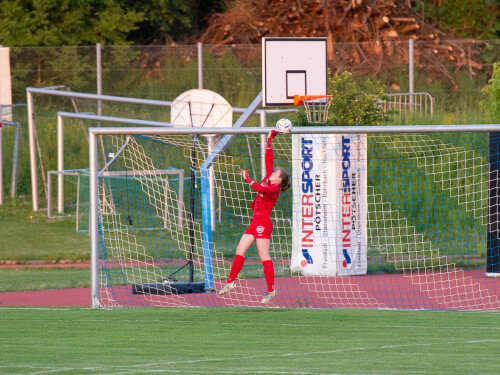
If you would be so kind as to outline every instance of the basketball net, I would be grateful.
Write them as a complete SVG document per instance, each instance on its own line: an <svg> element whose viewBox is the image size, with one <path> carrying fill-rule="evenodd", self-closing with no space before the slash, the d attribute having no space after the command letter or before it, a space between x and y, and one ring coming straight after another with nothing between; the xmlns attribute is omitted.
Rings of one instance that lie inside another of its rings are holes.
<svg viewBox="0 0 500 375"><path fill-rule="evenodd" d="M326 123L328 118L328 112L330 105L332 97L331 95L310 95L306 96L294 96L294 104L297 105L303 104L306 111L307 119L309 123Z"/></svg>

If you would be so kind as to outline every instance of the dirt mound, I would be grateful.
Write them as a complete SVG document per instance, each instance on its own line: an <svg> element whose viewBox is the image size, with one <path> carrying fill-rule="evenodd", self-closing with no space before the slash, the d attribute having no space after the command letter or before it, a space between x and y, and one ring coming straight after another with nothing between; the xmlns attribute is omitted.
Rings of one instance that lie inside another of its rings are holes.
<svg viewBox="0 0 500 375"><path fill-rule="evenodd" d="M337 42L384 41L405 40L411 38L426 40L433 40L447 36L433 27L430 22L425 19L422 13L412 6L412 2L406 0L386 1L346 0L333 1L315 0L290 1L280 0L237 0L234 6L225 12L212 15L207 22L208 26L205 32L202 36L201 41L208 44L259 44L262 37L270 36L293 37L323 37L327 36L330 43Z"/></svg>
<svg viewBox="0 0 500 375"><path fill-rule="evenodd" d="M208 22L208 26L201 38L202 43L213 45L214 50L223 45L260 44L262 37L327 37L329 67L333 73L346 70L362 75L367 74L377 74L382 68L382 64L407 66L410 60L407 43L408 39L420 41L415 57L417 67L423 70L429 84L434 80L444 79L449 87L456 91L459 87L454 76L459 69L468 69L470 77L475 77L477 72L488 68L481 63L481 53L488 46L486 41L474 40L464 40L465 44L458 44L454 37L437 29L411 1L405 0L386 1L350 0L327 1L323 0L236 0L233 6L225 12L212 15Z"/></svg>

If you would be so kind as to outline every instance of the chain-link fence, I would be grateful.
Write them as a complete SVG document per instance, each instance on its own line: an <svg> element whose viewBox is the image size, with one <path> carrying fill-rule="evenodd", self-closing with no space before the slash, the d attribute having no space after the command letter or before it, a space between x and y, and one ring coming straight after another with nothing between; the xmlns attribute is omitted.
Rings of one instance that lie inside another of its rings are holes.
<svg viewBox="0 0 500 375"><path fill-rule="evenodd" d="M69 91L171 101L187 90L200 87L220 93L233 107L247 107L262 89L262 56L261 45L200 45L185 46L100 46L78 47L11 47L10 51L13 103L26 103L26 88L64 85ZM485 122L486 118L479 108L483 89L491 78L494 63L500 61L500 41L459 40L455 41L425 41L382 43L333 43L328 50L329 68L332 74L350 71L356 81L375 79L387 87L387 93L393 94L386 105L402 103L397 108L407 108L406 99L418 103L419 97L408 97L409 93L421 93L421 100L433 100L419 105L423 108L431 108L434 114L434 123L453 124ZM57 111L98 112L97 102L37 95L35 99L35 118L37 125L38 158L44 172L56 169L56 134ZM88 145L85 141L86 129L96 124L75 121L72 133L65 135L65 150L68 157L65 167L75 169L87 167ZM140 106L106 104L104 115L163 121L169 121L168 108L144 108ZM18 193L30 195L26 121L26 112L23 107L22 113L16 113L13 121L21 121L22 129ZM4 137L4 172L7 177L13 162L10 158L14 136L14 131L6 131ZM395 123L427 123L430 117L408 118L401 115L394 119ZM5 190L9 191L10 178L4 180Z"/></svg>
<svg viewBox="0 0 500 375"><path fill-rule="evenodd" d="M434 111L439 114L446 115L456 115L468 113L470 119L480 117L479 102L482 96L482 90L487 84L492 75L493 63L500 61L500 40L489 41L462 40L458 41L437 42L419 41L414 42L413 55L413 61L411 57L411 50L408 42L378 43L336 43L330 55L330 66L334 73L345 71L349 71L360 80L366 77L375 77L387 87L388 93L411 93L410 86L413 80L413 92L428 92L434 99ZM413 65L413 72L409 71ZM413 79L409 78L412 72Z"/></svg>
<svg viewBox="0 0 500 375"><path fill-rule="evenodd" d="M199 87L201 81L204 88L218 92L234 106L246 107L261 90L261 45L241 45L227 46L203 45L201 49L197 45L185 46L102 46L99 67L96 47L11 47L11 68L14 103L25 102L25 87L41 87L64 85L74 91L96 93L98 73L101 69L102 94L164 100L171 100L186 90ZM482 89L491 77L493 64L500 60L500 41L457 40L443 42L415 41L412 54L408 42L378 43L335 43L329 50L329 67L332 74L349 71L358 79L375 78L387 86L388 93L410 93L413 85L414 92L428 92L435 100L435 111L447 113L466 110L478 112ZM411 78L413 72L413 84Z"/></svg>

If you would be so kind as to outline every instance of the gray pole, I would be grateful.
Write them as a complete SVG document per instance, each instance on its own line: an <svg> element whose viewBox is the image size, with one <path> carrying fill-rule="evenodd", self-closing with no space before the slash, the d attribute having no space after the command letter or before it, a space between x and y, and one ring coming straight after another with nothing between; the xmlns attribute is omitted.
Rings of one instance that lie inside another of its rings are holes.
<svg viewBox="0 0 500 375"><path fill-rule="evenodd" d="M57 120L57 169L59 173L57 177L58 179L58 213L63 215L64 211L64 175L61 173L64 169L64 130L63 132L64 125L64 121L62 116L58 115Z"/></svg>
<svg viewBox="0 0 500 375"><path fill-rule="evenodd" d="M19 121L16 126L16 131L14 144L13 157L12 182L11 180L11 191L10 195L13 199L17 194L17 189L19 170L19 155L20 151L21 131L21 124Z"/></svg>
<svg viewBox="0 0 500 375"><path fill-rule="evenodd" d="M200 41L198 44L198 87L199 89L203 89L203 45Z"/></svg>
<svg viewBox="0 0 500 375"><path fill-rule="evenodd" d="M414 96L414 39L409 39L409 82L410 104L410 110L413 110Z"/></svg>
<svg viewBox="0 0 500 375"><path fill-rule="evenodd" d="M33 101L33 93L27 90L27 104L28 122L29 144L30 161L31 177L32 199L33 212L38 212L39 210L38 190L37 173L37 164L35 146L35 126L34 122Z"/></svg>
<svg viewBox="0 0 500 375"><path fill-rule="evenodd" d="M89 157L90 179L90 226L89 230L91 238L91 308L99 308L99 259L98 236L98 206L97 163L97 137L90 128L89 133Z"/></svg>
<svg viewBox="0 0 500 375"><path fill-rule="evenodd" d="M97 79L97 95L102 95L102 65L101 48L101 44L99 43L97 44L96 45L96 61L97 67L96 65ZM97 103L98 107L98 115L102 115L102 101L100 100L99 99Z"/></svg>

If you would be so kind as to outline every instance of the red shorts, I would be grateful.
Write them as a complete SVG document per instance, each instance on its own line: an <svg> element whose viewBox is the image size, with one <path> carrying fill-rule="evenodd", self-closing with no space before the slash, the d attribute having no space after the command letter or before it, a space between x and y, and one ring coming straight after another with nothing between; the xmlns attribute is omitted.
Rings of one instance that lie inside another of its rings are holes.
<svg viewBox="0 0 500 375"><path fill-rule="evenodd" d="M273 225L270 219L265 220L259 219L257 220L254 218L249 226L244 233L253 235L255 239L259 239L263 238L266 239L270 239L273 229Z"/></svg>

